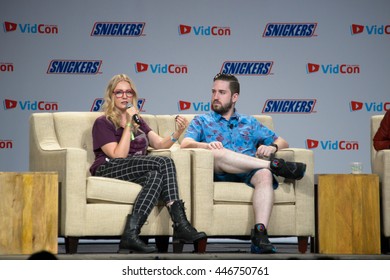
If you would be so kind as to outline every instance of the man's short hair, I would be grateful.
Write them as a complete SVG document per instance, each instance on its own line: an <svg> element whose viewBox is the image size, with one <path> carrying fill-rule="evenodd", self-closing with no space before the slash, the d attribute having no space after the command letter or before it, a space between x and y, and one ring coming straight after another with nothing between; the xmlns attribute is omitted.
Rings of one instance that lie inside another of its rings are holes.
<svg viewBox="0 0 390 280"><path fill-rule="evenodd" d="M219 80L228 81L230 84L230 90L232 93L240 93L240 85L238 80L234 75L230 74L223 73L219 73L214 77L213 81Z"/></svg>

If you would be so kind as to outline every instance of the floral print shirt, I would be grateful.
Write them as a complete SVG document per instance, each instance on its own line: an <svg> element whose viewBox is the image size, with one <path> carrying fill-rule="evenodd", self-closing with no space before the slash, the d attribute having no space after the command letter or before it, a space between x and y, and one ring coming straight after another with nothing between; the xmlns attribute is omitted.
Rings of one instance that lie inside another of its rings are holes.
<svg viewBox="0 0 390 280"><path fill-rule="evenodd" d="M251 156L255 156L258 145L271 145L278 137L275 132L269 129L252 116L239 114L235 111L229 120L227 120L219 114L213 111L209 112L210 113L195 116L188 128L185 137L189 137L198 142L204 142L209 143L215 141L221 142L225 148L244 154Z"/></svg>

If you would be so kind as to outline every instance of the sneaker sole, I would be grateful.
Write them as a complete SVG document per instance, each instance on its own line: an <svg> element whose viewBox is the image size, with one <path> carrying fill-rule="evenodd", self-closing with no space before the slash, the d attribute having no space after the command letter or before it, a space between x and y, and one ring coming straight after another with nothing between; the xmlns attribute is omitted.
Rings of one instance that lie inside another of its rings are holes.
<svg viewBox="0 0 390 280"><path fill-rule="evenodd" d="M271 254L276 253L276 249L275 248L269 249L261 249L260 247L253 245L251 245L251 253L254 254Z"/></svg>

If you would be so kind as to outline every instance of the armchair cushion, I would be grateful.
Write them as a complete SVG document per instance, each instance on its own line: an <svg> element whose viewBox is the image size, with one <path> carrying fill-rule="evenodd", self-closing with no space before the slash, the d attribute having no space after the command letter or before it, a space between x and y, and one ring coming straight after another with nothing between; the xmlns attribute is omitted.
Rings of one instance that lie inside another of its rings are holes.
<svg viewBox="0 0 390 280"><path fill-rule="evenodd" d="M100 203L105 202L116 203L129 204L133 205L134 201L133 197L136 197L141 189L141 186L137 184L120 180L102 177L90 176L87 179L87 203Z"/></svg>

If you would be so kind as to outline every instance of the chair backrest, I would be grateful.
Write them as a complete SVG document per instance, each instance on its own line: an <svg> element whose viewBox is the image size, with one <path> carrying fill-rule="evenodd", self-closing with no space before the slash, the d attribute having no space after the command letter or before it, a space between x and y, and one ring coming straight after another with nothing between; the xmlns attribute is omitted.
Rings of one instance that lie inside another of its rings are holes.
<svg viewBox="0 0 390 280"><path fill-rule="evenodd" d="M102 113L100 112L57 112L53 113L35 113L31 115L31 133L36 137L37 145L43 148L48 148L48 147L57 149L64 148L80 148L87 151L87 165L88 169L93 162L95 158L93 151L92 128L95 121ZM154 115L145 114L141 116L155 132L158 133L158 126L157 121Z"/></svg>
<svg viewBox="0 0 390 280"><path fill-rule="evenodd" d="M373 164L377 151L375 149L373 145L373 139L377 131L384 116L385 115L373 115L372 117L371 115L370 128L371 128L370 135L371 151L370 149L371 159L371 166L372 168Z"/></svg>

